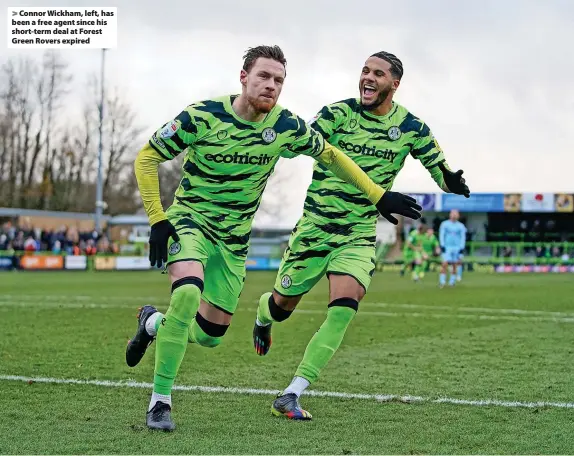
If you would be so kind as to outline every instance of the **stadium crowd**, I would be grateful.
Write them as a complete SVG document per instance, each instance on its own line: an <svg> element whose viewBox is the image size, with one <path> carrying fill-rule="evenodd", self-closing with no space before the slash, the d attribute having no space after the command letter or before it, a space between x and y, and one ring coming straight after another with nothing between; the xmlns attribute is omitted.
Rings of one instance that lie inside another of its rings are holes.
<svg viewBox="0 0 574 456"><path fill-rule="evenodd" d="M9 221L0 225L0 251L13 254L23 253L48 252L56 255L60 254L77 255L95 255L96 253L117 254L119 250L118 245L111 241L103 234L96 231L80 231L74 227L62 226L57 230L37 228L27 224L17 226Z"/></svg>

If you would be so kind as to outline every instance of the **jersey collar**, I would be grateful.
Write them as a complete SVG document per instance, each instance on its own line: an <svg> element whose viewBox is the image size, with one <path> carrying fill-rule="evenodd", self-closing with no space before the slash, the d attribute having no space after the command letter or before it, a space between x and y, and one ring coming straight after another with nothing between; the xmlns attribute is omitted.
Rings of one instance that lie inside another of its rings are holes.
<svg viewBox="0 0 574 456"><path fill-rule="evenodd" d="M227 112L234 117L237 121L242 123L246 125L255 126L259 126L265 124L269 117L276 109L277 105L275 105L271 111L266 115L262 121L258 122L254 122L248 121L242 118L236 114L232 106L234 99L240 95L236 94L225 97L224 102L224 107Z"/></svg>
<svg viewBox="0 0 574 456"><path fill-rule="evenodd" d="M372 114L370 111L365 110L361 107L361 111L365 116L377 121L381 122L385 122L387 120L393 115L395 114L398 108L398 104L394 101L393 100L391 110L386 114L384 116L380 116ZM360 99L358 99L359 106L361 106L360 104Z"/></svg>

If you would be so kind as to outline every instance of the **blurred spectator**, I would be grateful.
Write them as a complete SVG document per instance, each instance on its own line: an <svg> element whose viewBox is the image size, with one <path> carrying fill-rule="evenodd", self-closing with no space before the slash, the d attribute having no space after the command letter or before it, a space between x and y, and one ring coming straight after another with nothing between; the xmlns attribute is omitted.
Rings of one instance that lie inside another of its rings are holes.
<svg viewBox="0 0 574 456"><path fill-rule="evenodd" d="M93 255L98 251L97 243L104 237L96 231L88 231L82 232L73 227L62 226L55 230L45 228L33 227L28 220L24 220L20 226L14 226L10 221L0 225L0 251L5 251L12 247L15 252L25 252L30 253L42 251L58 254L63 253L79 255L84 254ZM115 244L110 244L108 240L108 253L117 253L119 250Z"/></svg>
<svg viewBox="0 0 574 456"><path fill-rule="evenodd" d="M58 240L56 240L53 245L52 252L52 253L56 254L60 254L61 252L61 242Z"/></svg>
<svg viewBox="0 0 574 456"><path fill-rule="evenodd" d="M32 236L30 236L25 240L24 245L24 251L28 253L30 252L34 252L39 249L38 248L37 242L35 240Z"/></svg>
<svg viewBox="0 0 574 456"><path fill-rule="evenodd" d="M90 238L85 244L85 250L84 248L85 254L89 256L94 255L97 253L97 249L95 245L95 241L94 240Z"/></svg>
<svg viewBox="0 0 574 456"><path fill-rule="evenodd" d="M23 251L25 246L24 231L20 231L16 234L15 238L12 241L12 245L15 251Z"/></svg>

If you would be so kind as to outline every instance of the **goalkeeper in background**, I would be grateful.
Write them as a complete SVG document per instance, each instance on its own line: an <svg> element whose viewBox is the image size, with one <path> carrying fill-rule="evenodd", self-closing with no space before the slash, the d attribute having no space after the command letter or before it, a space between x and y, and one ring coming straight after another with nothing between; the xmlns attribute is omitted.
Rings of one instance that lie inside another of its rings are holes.
<svg viewBox="0 0 574 456"><path fill-rule="evenodd" d="M439 238L443 259L441 272L439 278L439 285L442 289L446 283L446 274L449 266L452 268L448 286L454 286L457 280L457 269L461 262L462 255L466 244L466 234L467 230L464 224L459 221L460 216L458 210L451 210L448 220L443 221L440 226L439 233Z"/></svg>
<svg viewBox="0 0 574 456"><path fill-rule="evenodd" d="M150 244L150 260L152 267L166 264L171 283L171 297L168 311L163 315L152 306L144 306L139 312L137 332L129 342L126 351L126 361L129 366L136 366L153 340L157 337L154 384L146 418L148 428L172 431L175 427L171 415L171 391L189 342L200 346L213 348L219 345L231 322L245 279L245 267L252 222L268 179L280 157L307 155L317 160L323 168L339 178L371 204L375 211L392 220L392 212L418 220L421 208L414 199L396 192L386 191L374 182L346 155L324 141L321 135L306 125L302 119L276 104L286 76L286 59L278 46L258 46L247 51L240 74L241 94L224 96L191 104L154 134L135 159L135 169L139 190L151 225ZM164 213L160 199L158 168L160 163L174 158L185 153L182 178L172 206ZM342 190L338 198L347 199L348 195Z"/></svg>
<svg viewBox="0 0 574 456"><path fill-rule="evenodd" d="M375 252L377 211L371 202L320 163L315 165L312 181L308 189L303 214L292 233L275 281L274 291L263 294L260 298L253 333L254 348L259 355L266 355L271 345L271 324L288 319L303 296L326 274L329 280L329 294L326 319L310 341L291 383L272 404L272 413L292 419L309 420L312 415L299 405L299 397L307 387L318 379L321 372L338 349L368 287L375 269ZM360 97L348 99L325 106L311 122L311 126L328 141L336 145L366 172L373 180L389 190L409 155L419 160L443 191L469 196L470 192L462 175L463 171L452 172L447 165L442 151L426 124L392 99L403 74L403 65L397 57L387 52L380 52L369 57L362 68L359 83Z"/></svg>

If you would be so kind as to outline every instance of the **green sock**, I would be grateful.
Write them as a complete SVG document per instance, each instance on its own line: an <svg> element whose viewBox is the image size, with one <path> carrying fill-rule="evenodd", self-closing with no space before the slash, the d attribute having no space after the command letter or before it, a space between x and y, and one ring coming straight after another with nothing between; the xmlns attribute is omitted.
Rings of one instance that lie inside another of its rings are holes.
<svg viewBox="0 0 574 456"><path fill-rule="evenodd" d="M203 331L198 327L195 318L189 326L188 331L188 343L197 343L198 336L196 335L199 333L203 333ZM161 325L162 319L165 317L162 313L156 320L154 325L156 333L156 336L158 330Z"/></svg>
<svg viewBox="0 0 574 456"><path fill-rule="evenodd" d="M266 325L270 324L274 322L269 309L269 299L273 293L269 292L262 295L259 300L259 304L257 310L257 318L262 325Z"/></svg>
<svg viewBox="0 0 574 456"><path fill-rule="evenodd" d="M189 343L195 343L200 345L204 347L215 347L219 345L223 337L213 337L208 335L199 325L195 318L189 328L189 332L188 339Z"/></svg>
<svg viewBox="0 0 574 456"><path fill-rule="evenodd" d="M311 383L317 380L321 371L327 364L339 347L344 337L346 330L356 313L351 307L334 306L329 308L326 320L312 338L307 347L302 360L294 376L303 377Z"/></svg>
<svg viewBox="0 0 574 456"><path fill-rule="evenodd" d="M184 285L173 290L170 302L170 306L163 319L159 320L164 322L159 327L157 334L157 341L154 382L154 392L165 395L170 395L178 371L184 356L187 347L189 327L199 306L202 293L196 285Z"/></svg>
<svg viewBox="0 0 574 456"><path fill-rule="evenodd" d="M154 325L155 331L156 337L158 333L158 331L165 316L164 314L160 314L160 315L156 320Z"/></svg>

